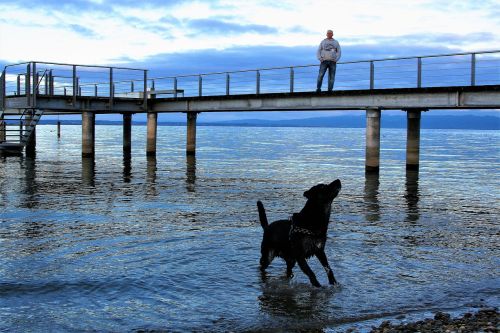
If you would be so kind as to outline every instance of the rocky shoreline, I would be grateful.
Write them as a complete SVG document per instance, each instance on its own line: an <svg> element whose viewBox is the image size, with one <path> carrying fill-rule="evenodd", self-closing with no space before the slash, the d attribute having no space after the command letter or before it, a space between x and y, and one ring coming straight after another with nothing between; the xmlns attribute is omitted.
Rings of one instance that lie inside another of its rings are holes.
<svg viewBox="0 0 500 333"><path fill-rule="evenodd" d="M372 327L371 333L403 333L418 332L425 333L429 332L458 333L481 332L490 333L497 333L500 331L499 322L499 312L495 309L483 309L475 313L466 313L462 316L458 318L452 318L449 314L441 312L436 313L434 317L412 323L400 324L394 325L389 321L385 321L378 327ZM352 333L356 332L356 330L351 330Z"/></svg>

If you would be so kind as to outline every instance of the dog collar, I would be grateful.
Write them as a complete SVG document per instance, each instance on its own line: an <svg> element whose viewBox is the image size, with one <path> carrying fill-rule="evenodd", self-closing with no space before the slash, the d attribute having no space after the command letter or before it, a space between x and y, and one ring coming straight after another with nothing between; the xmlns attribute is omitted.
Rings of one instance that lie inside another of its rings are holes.
<svg viewBox="0 0 500 333"><path fill-rule="evenodd" d="M318 234L311 231L307 229L295 226L293 223L293 221L291 217L290 219L292 222L291 228L290 231L290 235L294 233L300 233L312 236L317 236Z"/></svg>

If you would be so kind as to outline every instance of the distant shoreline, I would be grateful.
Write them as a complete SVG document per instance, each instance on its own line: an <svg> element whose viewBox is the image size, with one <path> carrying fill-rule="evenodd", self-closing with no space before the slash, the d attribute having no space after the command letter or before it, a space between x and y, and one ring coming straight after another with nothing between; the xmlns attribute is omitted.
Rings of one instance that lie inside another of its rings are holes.
<svg viewBox="0 0 500 333"><path fill-rule="evenodd" d="M323 117L299 119L277 120L252 119L227 121L207 122L198 121L197 126L203 126L224 127L228 126L233 127L292 127L315 128L365 128L367 123L364 115L356 116L343 116ZM438 116L426 115L421 118L421 129L448 129L471 130L500 130L500 117L496 116L476 116L472 115L458 116ZM406 128L406 116L391 116L382 116L381 123L381 128ZM157 126L185 126L187 122L177 121L160 121ZM96 120L96 125L121 125L123 121L105 120ZM81 125L81 120L60 120L62 125ZM39 125L52 124L57 124L58 120L52 119L42 119ZM146 121L133 121L133 125L140 126L146 126Z"/></svg>

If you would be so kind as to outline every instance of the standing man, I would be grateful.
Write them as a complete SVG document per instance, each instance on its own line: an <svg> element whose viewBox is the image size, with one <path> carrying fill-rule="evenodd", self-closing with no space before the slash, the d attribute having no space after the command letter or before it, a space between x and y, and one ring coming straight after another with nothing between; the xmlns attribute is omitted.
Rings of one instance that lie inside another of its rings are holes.
<svg viewBox="0 0 500 333"><path fill-rule="evenodd" d="M329 73L328 78L328 91L331 92L333 88L335 79L336 67L337 62L341 56L341 49L339 44L337 40L333 39L333 30L327 30L326 37L320 44L317 51L317 59L321 62L317 82L317 88L316 92L320 92L322 84L323 78L327 69Z"/></svg>

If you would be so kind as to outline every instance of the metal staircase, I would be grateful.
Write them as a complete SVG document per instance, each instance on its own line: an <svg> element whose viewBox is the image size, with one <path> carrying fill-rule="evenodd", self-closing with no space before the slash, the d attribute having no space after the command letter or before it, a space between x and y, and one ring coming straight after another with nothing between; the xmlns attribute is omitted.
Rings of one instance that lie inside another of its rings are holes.
<svg viewBox="0 0 500 333"><path fill-rule="evenodd" d="M37 124L43 114L43 110L36 108L36 103L34 98L24 106L21 105L13 108L6 107L6 73L4 68L0 78L0 152L15 153L20 153L31 141ZM47 74L46 69L38 81L39 75L34 75L34 91L37 92L41 81ZM27 90L31 89L29 86Z"/></svg>
<svg viewBox="0 0 500 333"><path fill-rule="evenodd" d="M43 114L43 110L35 109L23 109L10 112L3 110L0 111L0 151L11 152L21 152L23 149L30 141L35 128Z"/></svg>

